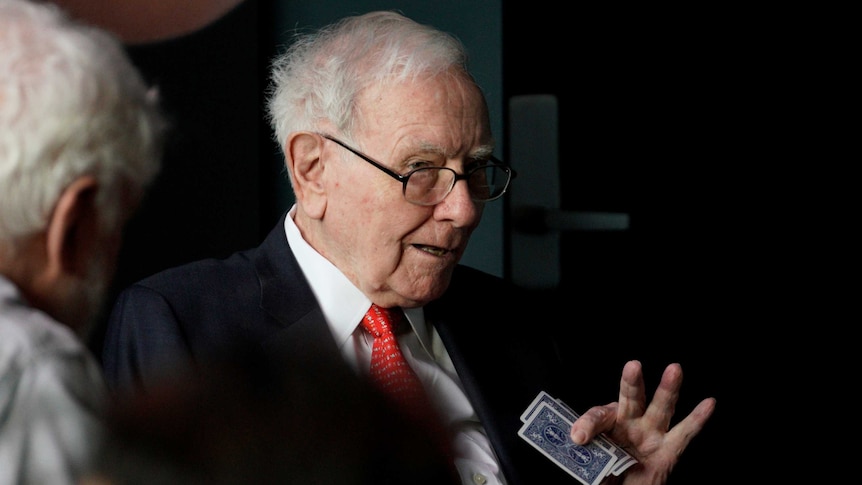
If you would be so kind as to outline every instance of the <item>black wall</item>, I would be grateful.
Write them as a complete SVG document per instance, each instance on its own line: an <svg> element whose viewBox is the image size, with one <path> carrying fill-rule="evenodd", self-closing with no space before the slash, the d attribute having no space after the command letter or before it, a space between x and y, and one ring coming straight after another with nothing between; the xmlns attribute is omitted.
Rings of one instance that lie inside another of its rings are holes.
<svg viewBox="0 0 862 485"><path fill-rule="evenodd" d="M192 34L162 42L127 47L130 56L149 82L159 87L164 107L172 123L161 172L140 208L127 225L114 283L108 301L107 312L118 291L140 279L166 268L202 258L226 256L234 251L256 246L280 216L280 196L290 189L264 116L263 101L268 61L275 48L271 37L272 6L270 1L246 0L221 19ZM103 322L91 338L91 348L100 356L104 330Z"/></svg>
<svg viewBox="0 0 862 485"><path fill-rule="evenodd" d="M571 232L561 234L561 283L558 289L542 292L550 305L558 306L561 317L555 337L567 342L574 385L584 389L582 402L570 403L578 409L617 399L619 374L627 359L643 361L649 389L654 389L666 364L681 362L685 376L675 422L685 416L701 399L711 396L718 398L717 413L689 448L672 477L670 485L735 483L740 471L728 462L727 450L745 431L731 429L747 404L743 384L753 378L750 364L761 358L740 315L750 298L737 258L743 228L733 162L742 155L749 127L745 114L751 99L739 79L746 77L748 57L735 41L734 21L725 15L701 7L675 11L601 3L573 4L565 9L514 0L504 2L504 90L506 98L526 94L555 94L558 100L560 135L560 183L562 210L620 212L630 214L630 227L627 231Z"/></svg>

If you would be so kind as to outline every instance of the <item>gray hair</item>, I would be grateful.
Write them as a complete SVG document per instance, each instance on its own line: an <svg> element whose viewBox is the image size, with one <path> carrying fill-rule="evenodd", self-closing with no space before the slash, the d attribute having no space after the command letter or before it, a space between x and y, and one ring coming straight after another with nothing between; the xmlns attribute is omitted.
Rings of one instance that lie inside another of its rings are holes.
<svg viewBox="0 0 862 485"><path fill-rule="evenodd" d="M287 49L273 60L268 101L268 117L277 143L282 149L289 134L296 131L317 131L322 122L330 122L348 137L362 120L357 110L356 98L365 88L383 83L404 81L450 72L475 82L467 70L467 53L461 42L453 36L429 26L420 24L394 11L380 11L358 16L347 17L314 33L298 34Z"/></svg>
<svg viewBox="0 0 862 485"><path fill-rule="evenodd" d="M12 0L1 0L0 5L0 242L12 243L43 230L62 191L79 176L94 176L100 185L97 202L105 218L100 222L105 230L118 230L128 207L119 200L137 202L159 171L166 125L158 106L157 92L149 89L116 38L101 30L74 22L64 11L49 3Z"/></svg>

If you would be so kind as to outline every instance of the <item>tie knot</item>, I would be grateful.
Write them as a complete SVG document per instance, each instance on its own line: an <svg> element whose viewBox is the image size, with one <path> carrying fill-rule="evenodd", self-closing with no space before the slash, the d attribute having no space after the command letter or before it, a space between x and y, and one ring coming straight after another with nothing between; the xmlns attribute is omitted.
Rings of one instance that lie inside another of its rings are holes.
<svg viewBox="0 0 862 485"><path fill-rule="evenodd" d="M391 334L395 334L399 325L402 313L397 307L391 308L382 308L373 303L363 318L362 324L367 331L377 338Z"/></svg>

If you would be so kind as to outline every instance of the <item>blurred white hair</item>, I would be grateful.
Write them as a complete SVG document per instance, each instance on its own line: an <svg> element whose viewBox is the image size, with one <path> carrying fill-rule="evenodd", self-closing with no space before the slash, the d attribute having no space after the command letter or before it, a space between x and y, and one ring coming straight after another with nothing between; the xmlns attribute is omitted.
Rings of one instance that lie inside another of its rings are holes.
<svg viewBox="0 0 862 485"><path fill-rule="evenodd" d="M121 201L137 202L159 171L166 125L159 107L156 91L149 89L117 39L105 31L75 22L62 10L50 3L18 0L0 0L0 242L14 246L16 242L45 228L59 196L68 184L82 175L94 176L100 184L97 202L101 208L103 230L119 230L129 206Z"/></svg>

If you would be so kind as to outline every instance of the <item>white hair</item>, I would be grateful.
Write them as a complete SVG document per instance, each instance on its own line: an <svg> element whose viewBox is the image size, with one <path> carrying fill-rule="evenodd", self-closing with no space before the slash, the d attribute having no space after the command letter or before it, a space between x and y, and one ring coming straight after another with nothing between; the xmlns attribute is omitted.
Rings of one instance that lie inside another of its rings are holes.
<svg viewBox="0 0 862 485"><path fill-rule="evenodd" d="M13 244L44 229L59 197L68 184L80 176L89 175L97 179L100 187L97 203L105 217L100 222L104 230L118 230L129 206L119 200L136 202L160 170L165 125L155 90L150 90L127 56L121 43L107 32L75 22L54 4L14 0L0 0L0 242Z"/></svg>
<svg viewBox="0 0 862 485"><path fill-rule="evenodd" d="M268 117L277 143L281 148L290 133L303 130L317 131L323 121L331 123L349 137L362 121L356 102L357 97L365 88L387 82L397 82L445 73L451 73L475 83L467 70L467 55L463 44L453 36L429 26L420 24L396 12L380 11L343 19L316 32L297 35L285 52L273 59L268 100Z"/></svg>

